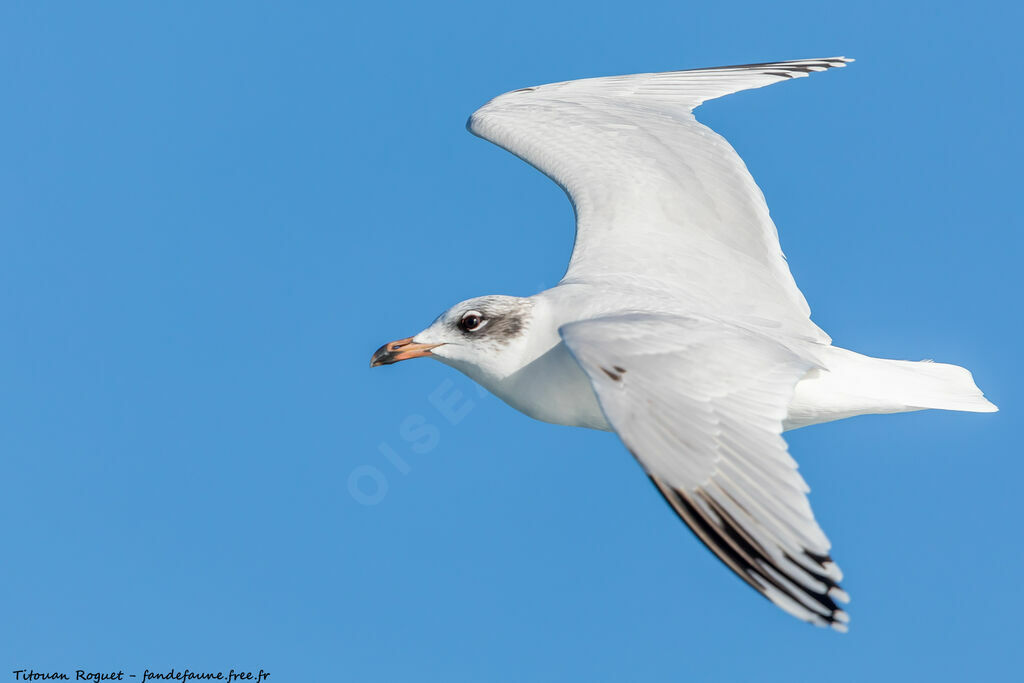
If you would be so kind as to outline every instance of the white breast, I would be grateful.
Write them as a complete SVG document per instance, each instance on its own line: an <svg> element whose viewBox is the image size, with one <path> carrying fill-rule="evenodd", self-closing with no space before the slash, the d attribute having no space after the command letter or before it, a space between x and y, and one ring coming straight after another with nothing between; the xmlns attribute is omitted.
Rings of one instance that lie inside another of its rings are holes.
<svg viewBox="0 0 1024 683"><path fill-rule="evenodd" d="M564 343L559 342L548 351L515 373L488 388L497 396L514 408L535 419L551 423L612 431L600 408L590 380L570 354Z"/></svg>

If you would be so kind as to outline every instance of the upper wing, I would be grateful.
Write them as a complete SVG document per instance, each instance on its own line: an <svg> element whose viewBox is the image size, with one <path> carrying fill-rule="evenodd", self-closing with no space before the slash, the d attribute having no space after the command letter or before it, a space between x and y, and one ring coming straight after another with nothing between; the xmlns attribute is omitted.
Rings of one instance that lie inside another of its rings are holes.
<svg viewBox="0 0 1024 683"><path fill-rule="evenodd" d="M647 283L693 302L689 310L704 310L738 319L769 320L796 335L827 342L829 338L809 320L810 311L787 266L763 196L738 155L723 138L695 120L692 110L704 101L741 90L755 88L845 64L852 60L832 58L579 80L522 89L495 98L473 114L466 125L471 132L506 149L544 172L567 192L577 214L576 244L563 282L602 281L638 288Z"/></svg>
<svg viewBox="0 0 1024 683"><path fill-rule="evenodd" d="M835 603L847 599L838 584L842 574L829 556L830 543L817 524L805 495L808 490L781 436L783 419L796 382L815 365L782 345L743 328L695 318L631 314L570 323L560 329L564 341L591 381L604 415L676 512L721 560L756 590L799 619L844 630L847 616Z"/></svg>

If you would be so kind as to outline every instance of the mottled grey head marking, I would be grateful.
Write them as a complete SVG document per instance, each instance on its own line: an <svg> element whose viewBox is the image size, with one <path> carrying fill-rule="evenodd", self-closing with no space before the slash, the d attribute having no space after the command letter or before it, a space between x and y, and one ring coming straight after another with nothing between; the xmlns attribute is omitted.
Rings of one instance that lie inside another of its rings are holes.
<svg viewBox="0 0 1024 683"><path fill-rule="evenodd" d="M464 310L456 310L451 323L453 328L469 340L485 340L493 344L504 345L524 332L527 325L532 302L527 299L514 299L510 297L480 297L467 303Z"/></svg>

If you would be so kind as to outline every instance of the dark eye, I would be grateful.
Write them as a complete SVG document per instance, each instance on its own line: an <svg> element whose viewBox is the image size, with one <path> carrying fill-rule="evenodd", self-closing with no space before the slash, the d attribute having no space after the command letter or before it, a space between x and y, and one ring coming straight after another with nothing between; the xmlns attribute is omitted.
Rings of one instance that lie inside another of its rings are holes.
<svg viewBox="0 0 1024 683"><path fill-rule="evenodd" d="M468 332L472 332L480 328L484 321L483 315L477 311L469 311L464 314L459 323L459 327L464 331Z"/></svg>

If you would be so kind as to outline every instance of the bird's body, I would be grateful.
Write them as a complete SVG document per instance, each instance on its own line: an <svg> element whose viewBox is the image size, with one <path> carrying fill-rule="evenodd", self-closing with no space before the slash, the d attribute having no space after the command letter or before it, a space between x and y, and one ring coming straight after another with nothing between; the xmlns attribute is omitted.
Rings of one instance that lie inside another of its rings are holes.
<svg viewBox="0 0 1024 683"><path fill-rule="evenodd" d="M513 91L491 101L471 116L467 128L536 166L566 190L577 214L577 239L567 272L558 286L526 298L487 295L455 305L421 333L379 348L372 366L429 354L458 369L525 414L542 421L616 432L676 513L715 554L741 578L787 612L813 623L844 630L848 617L836 603L847 600L828 540L813 518L802 480L781 436L784 430L869 413L892 413L929 408L994 412L965 369L952 365L871 358L833 345L829 336L811 321L809 308L791 275L762 195L729 143L696 120L691 111L705 100L845 65L849 59L832 58L573 81Z"/></svg>
<svg viewBox="0 0 1024 683"><path fill-rule="evenodd" d="M927 361L899 361L869 357L825 343L779 336L777 340L814 359L819 366L797 381L782 424L785 430L866 414L898 413L931 408L959 410L987 410L992 405L977 392L970 374L957 366ZM531 312L529 341L518 360L519 370L499 378L480 372L476 366L450 363L511 406L536 420L563 425L613 431L601 410L591 382L559 335L559 329L570 323L622 313L639 313L671 310L672 302L656 299L656 293L638 292L633 302L626 304L618 297L614 306L605 305L600 295L584 285L560 285L528 298ZM751 324L750 331L771 337L771 332Z"/></svg>

